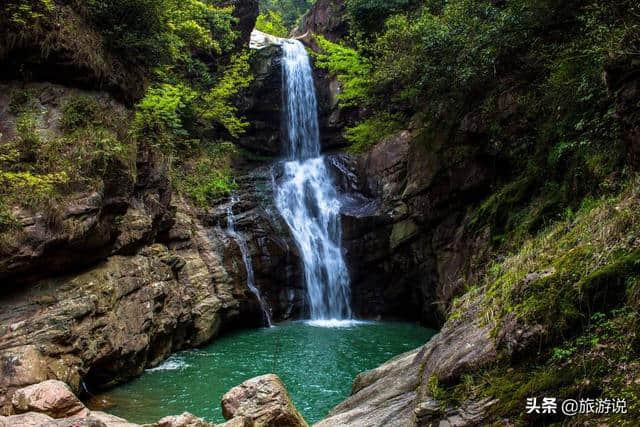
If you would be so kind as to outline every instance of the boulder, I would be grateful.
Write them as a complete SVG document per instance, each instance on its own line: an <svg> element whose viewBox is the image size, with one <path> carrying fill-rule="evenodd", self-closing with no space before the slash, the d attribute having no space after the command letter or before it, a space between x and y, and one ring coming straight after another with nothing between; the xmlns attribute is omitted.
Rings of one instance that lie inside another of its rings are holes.
<svg viewBox="0 0 640 427"><path fill-rule="evenodd" d="M152 425L152 427L214 427L214 425L187 412L180 415L164 417L155 424Z"/></svg>
<svg viewBox="0 0 640 427"><path fill-rule="evenodd" d="M283 383L279 377L273 374L269 374L251 379L232 389L222 397L222 409L225 419L232 419L236 417L247 417L251 419L256 427L275 427L279 426L298 427L304 427L308 425L293 404L289 395Z"/></svg>
<svg viewBox="0 0 640 427"><path fill-rule="evenodd" d="M33 412L23 414L6 417L0 416L0 427L13 427L17 426L24 427L40 427L53 424L55 420L49 416L44 414Z"/></svg>
<svg viewBox="0 0 640 427"><path fill-rule="evenodd" d="M88 411L82 402L77 398L69 387L65 383L55 380L49 380L17 390L12 397L13 408L16 413L34 412L43 413L54 418L61 418L87 414Z"/></svg>

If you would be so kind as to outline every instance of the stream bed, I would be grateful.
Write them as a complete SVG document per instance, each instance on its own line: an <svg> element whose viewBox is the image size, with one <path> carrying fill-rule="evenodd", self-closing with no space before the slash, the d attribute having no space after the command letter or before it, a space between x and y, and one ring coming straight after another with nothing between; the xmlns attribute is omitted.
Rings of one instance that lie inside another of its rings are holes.
<svg viewBox="0 0 640 427"><path fill-rule="evenodd" d="M330 327L319 327L300 321L280 324L270 328L237 332L220 338L204 348L177 353L157 368L147 370L142 376L131 382L102 394L115 405L106 411L136 423L152 423L167 415L177 415L186 411L215 423L224 421L220 406L221 396L233 387L253 377L274 372L282 378L296 406L310 424L324 418L330 410L349 395L354 378L360 372L374 368L395 356L418 347L426 342L436 332L415 324L396 322L355 322L339 323Z"/></svg>

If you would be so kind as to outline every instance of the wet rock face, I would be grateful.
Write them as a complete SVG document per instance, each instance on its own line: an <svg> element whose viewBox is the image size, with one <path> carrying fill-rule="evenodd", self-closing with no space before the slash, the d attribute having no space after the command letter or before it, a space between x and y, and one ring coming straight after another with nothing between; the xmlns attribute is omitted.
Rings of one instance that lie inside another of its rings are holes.
<svg viewBox="0 0 640 427"><path fill-rule="evenodd" d="M488 236L486 232L469 232L466 225L465 206L475 200L487 189L492 173L484 156L468 146L473 140L461 139L458 146L449 147L444 143L449 135L445 133L426 139L418 130L409 129L391 136L363 156L353 159L348 167L357 178L347 191L354 191L376 201L375 209L363 210L345 209L343 221L344 232L343 237L351 271L354 305L357 312L366 317L386 316L416 319L428 325L439 326L451 300L461 291L462 284L482 261L488 250Z"/></svg>
<svg viewBox="0 0 640 427"><path fill-rule="evenodd" d="M276 320L287 320L299 318L304 315L305 303L305 293L302 272L296 246L285 223L280 216L274 204L274 179L277 180L278 165L257 166L252 170L239 175L235 202L227 201L216 206L209 210L203 219L204 224L211 229L225 229L227 222L227 211L230 206L234 215L237 232L246 240L250 254L255 277L255 284L272 310L272 317ZM238 245L231 240L224 253L223 262L237 286L246 288L246 270ZM255 298L245 300L251 306L248 310L260 314L260 308Z"/></svg>
<svg viewBox="0 0 640 427"><path fill-rule="evenodd" d="M281 154L281 148L282 132L281 128L282 106L282 71L281 64L282 48L274 43L261 48L252 50L250 63L254 80L241 98L240 109L250 125L246 133L239 138L239 145L253 153L271 156L277 156Z"/></svg>
<svg viewBox="0 0 640 427"><path fill-rule="evenodd" d="M255 427L274 427L278 426L299 427L309 427L293 404L289 395L284 385L278 376L270 374L251 379L232 389L222 397L222 411L225 418L231 420L237 417L250 419Z"/></svg>

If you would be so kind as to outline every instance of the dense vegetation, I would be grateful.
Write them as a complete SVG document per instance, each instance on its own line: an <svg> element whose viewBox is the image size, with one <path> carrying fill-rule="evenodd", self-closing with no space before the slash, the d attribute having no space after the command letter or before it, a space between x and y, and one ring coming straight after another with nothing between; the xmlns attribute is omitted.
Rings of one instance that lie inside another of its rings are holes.
<svg viewBox="0 0 640 427"><path fill-rule="evenodd" d="M596 1L584 2L528 1L480 2L467 0L411 2L380 2L372 0L348 0L347 13L351 27L351 36L342 46L317 37L321 50L316 63L337 76L344 85L340 100L344 106L365 106L370 117L348 132L353 142L363 146L376 142L366 136L386 131L381 122L405 121L419 113L425 128L444 128L459 123L464 116L477 118L482 127L484 150L498 153L500 170L509 173L504 182L511 183L482 207L482 221L489 221L496 230L496 239L521 225L531 232L568 207L575 210L584 197L622 166L624 144L616 116L615 87L626 73L631 73L640 50L639 6L633 1L613 2ZM540 197L537 204L547 205L538 218L527 218L525 213L505 218L504 213L531 197ZM385 23L370 27L369 22ZM397 126L385 126L390 132ZM522 174L517 180L512 174Z"/></svg>
<svg viewBox="0 0 640 427"><path fill-rule="evenodd" d="M260 0L260 6L261 18L258 19L257 28L267 32L265 28L260 26L264 22L276 22L283 27L280 27L289 31L297 25L300 18L315 2L315 0ZM270 33L276 35L280 34Z"/></svg>
<svg viewBox="0 0 640 427"><path fill-rule="evenodd" d="M494 253L502 253L479 281L468 283L467 293L455 303L448 321L455 322L473 307L483 307L482 318L491 325L497 337L515 319L537 337L536 351L512 362L506 353L496 365L465 376L456 384L439 385L433 377L432 392L444 407L483 397L499 397L500 403L492 409L496 420L507 417L534 424L536 419L521 414L525 397L554 395L560 398L622 396L635 403L640 390L633 380L639 373L640 342L637 336L639 262L636 165L629 155L628 125L640 120L640 105L632 93L639 72L640 44L640 7L637 2L526 0L486 1L460 0L392 1L346 0L350 36L339 44L316 37L321 50L315 62L342 81L341 104L347 108L359 108L365 118L345 134L359 152L411 122L423 130L417 143L431 144L431 135L446 133L452 145L456 145L462 123L473 123L474 147L495 160L495 182L489 193L468 212L471 231L490 230ZM629 424L629 417L610 418L615 425Z"/></svg>
<svg viewBox="0 0 640 427"><path fill-rule="evenodd" d="M33 201L53 199L69 192L69 186L95 174L99 182L105 168L94 168L95 160L124 157L128 165L134 164L136 146L153 146L168 159L174 171L175 185L202 204L231 191L233 182L228 163L229 142L242 133L247 125L237 112L234 97L251 82L248 63L249 52L237 48L237 21L228 2L212 0L121 0L115 1L87 0L65 1L43 0L34 2L11 0L0 13L4 55L11 50L31 43L39 47L44 58L53 52L67 50L76 52L71 59L78 67L85 66L106 80L115 80L114 74L123 74L126 81L138 80L146 90L137 98L133 116L113 117L100 111L110 108L92 96L81 95L64 105L59 126L62 136L58 137L43 132L42 112L28 98L38 94L20 91L11 95L16 108L18 134L15 140L2 147L3 202L0 206L2 222L9 225L10 219L5 206L27 189ZM83 165L72 161L84 149ZM89 46L76 46L76 39L86 41ZM205 164L216 164L213 173Z"/></svg>

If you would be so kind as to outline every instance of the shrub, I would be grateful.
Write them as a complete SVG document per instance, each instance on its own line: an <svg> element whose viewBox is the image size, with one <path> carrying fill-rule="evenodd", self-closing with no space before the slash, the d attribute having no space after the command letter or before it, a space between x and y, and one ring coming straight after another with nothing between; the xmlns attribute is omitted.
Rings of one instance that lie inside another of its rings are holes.
<svg viewBox="0 0 640 427"><path fill-rule="evenodd" d="M221 197L229 195L237 186L233 177L231 167L231 158L236 152L235 146L227 142L217 142L205 148L199 155L184 162L183 166L174 171L174 183L179 190L186 195L200 207L206 207Z"/></svg>
<svg viewBox="0 0 640 427"><path fill-rule="evenodd" d="M197 95L193 90L183 85L176 85L162 84L149 89L138 105L134 126L138 137L148 140L166 153L172 152L176 145L176 139L185 138L189 135L184 126L184 118L193 116L192 104Z"/></svg>
<svg viewBox="0 0 640 427"><path fill-rule="evenodd" d="M365 151L378 142L401 128L403 116L397 114L381 113L363 121L351 128L347 129L345 136L350 145L349 150L356 153Z"/></svg>
<svg viewBox="0 0 640 427"><path fill-rule="evenodd" d="M99 120L98 115L100 111L100 106L94 98L87 96L77 96L66 101L62 107L60 123L61 128L66 131L73 131L79 128L83 128Z"/></svg>
<svg viewBox="0 0 640 427"><path fill-rule="evenodd" d="M288 36L289 32L284 22L282 15L278 12L272 10L268 10L270 11L262 12L258 17L256 23L256 29L257 29L265 33L284 38Z"/></svg>
<svg viewBox="0 0 640 427"><path fill-rule="evenodd" d="M321 36L318 35L314 37L322 51L319 53L314 53L315 65L320 68L326 69L333 76L338 78L342 85L342 90L339 96L339 99L342 106L352 106L367 102L369 93L371 66L370 62L355 50L351 48L332 42Z"/></svg>
<svg viewBox="0 0 640 427"><path fill-rule="evenodd" d="M200 115L203 119L212 121L220 125L233 137L237 137L243 133L249 124L241 118L237 116L238 110L234 104L235 98L240 91L248 87L253 79L250 71L249 62L249 53L246 51L233 57L230 64L222 70L221 76L214 87L209 92L204 95L202 102L198 107Z"/></svg>
<svg viewBox="0 0 640 427"><path fill-rule="evenodd" d="M166 11L168 7L168 0L85 0L83 5L87 13L90 22L103 36L106 46L124 60L137 65L156 65L167 59L168 44Z"/></svg>

